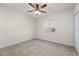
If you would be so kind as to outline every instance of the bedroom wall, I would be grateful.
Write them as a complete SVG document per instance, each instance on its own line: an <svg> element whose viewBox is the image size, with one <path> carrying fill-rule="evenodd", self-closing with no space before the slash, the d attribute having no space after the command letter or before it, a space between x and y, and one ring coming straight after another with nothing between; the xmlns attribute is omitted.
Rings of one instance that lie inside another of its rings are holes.
<svg viewBox="0 0 79 59"><path fill-rule="evenodd" d="M78 56L79 54L79 4L76 4L75 9L74 7L74 11L75 23L75 47L78 52Z"/></svg>
<svg viewBox="0 0 79 59"><path fill-rule="evenodd" d="M1 48L15 44L21 42L35 38L34 37L34 19L29 17L30 16L14 11L7 8L1 7L0 8L0 48Z"/></svg>
<svg viewBox="0 0 79 59"><path fill-rule="evenodd" d="M75 24L73 15L73 11L71 10L67 10L69 11L65 11L58 13L46 16L47 17L43 17L39 19L37 19L36 23L37 21L37 28L36 37L43 40L46 40L59 43L71 46L74 46L75 44L75 39L74 35L75 37L74 30L74 26L75 28L74 24ZM55 21L56 22L55 26L56 28L56 32L43 32L43 22L45 22L46 21Z"/></svg>

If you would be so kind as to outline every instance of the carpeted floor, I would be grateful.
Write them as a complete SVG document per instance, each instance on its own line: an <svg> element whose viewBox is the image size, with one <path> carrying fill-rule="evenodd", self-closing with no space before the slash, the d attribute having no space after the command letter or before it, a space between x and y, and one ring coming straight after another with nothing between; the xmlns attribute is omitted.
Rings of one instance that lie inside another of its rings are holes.
<svg viewBox="0 0 79 59"><path fill-rule="evenodd" d="M0 49L0 55L3 56L76 56L77 54L76 50L75 49L75 48L68 46L64 45L51 42L38 39L32 39L34 40L29 40L25 42L17 44L17 45L10 46L5 48Z"/></svg>

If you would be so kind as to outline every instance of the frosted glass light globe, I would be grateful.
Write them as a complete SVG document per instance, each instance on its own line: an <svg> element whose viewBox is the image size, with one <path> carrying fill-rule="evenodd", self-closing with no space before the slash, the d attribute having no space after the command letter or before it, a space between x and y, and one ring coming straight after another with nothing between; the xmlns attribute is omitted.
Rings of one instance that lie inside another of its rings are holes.
<svg viewBox="0 0 79 59"><path fill-rule="evenodd" d="M35 11L35 14L38 15L41 13L39 11Z"/></svg>

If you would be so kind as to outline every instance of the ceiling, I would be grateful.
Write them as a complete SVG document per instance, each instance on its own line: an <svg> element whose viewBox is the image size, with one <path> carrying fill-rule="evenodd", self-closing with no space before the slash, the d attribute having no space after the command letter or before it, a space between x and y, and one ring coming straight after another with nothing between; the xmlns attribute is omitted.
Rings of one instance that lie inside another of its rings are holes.
<svg viewBox="0 0 79 59"><path fill-rule="evenodd" d="M1 3L0 6L3 6L14 10L20 12L30 15L32 17L37 18L45 16L50 14L54 14L60 12L68 10L73 9L75 5L75 3L47 3L47 7L43 9L47 10L47 13L43 14L45 13L40 14L42 15L38 15L36 16L33 11L32 13L26 12L33 9L30 5L27 4L29 3Z"/></svg>

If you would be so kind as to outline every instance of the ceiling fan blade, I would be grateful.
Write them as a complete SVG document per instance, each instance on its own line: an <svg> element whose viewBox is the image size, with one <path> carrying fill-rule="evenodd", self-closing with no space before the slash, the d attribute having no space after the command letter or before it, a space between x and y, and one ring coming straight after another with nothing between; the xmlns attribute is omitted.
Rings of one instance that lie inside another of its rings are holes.
<svg viewBox="0 0 79 59"><path fill-rule="evenodd" d="M39 11L43 13L48 13L46 11L40 10Z"/></svg>
<svg viewBox="0 0 79 59"><path fill-rule="evenodd" d="M35 10L29 10L31 11L26 11L29 12L33 12Z"/></svg>
<svg viewBox="0 0 79 59"><path fill-rule="evenodd" d="M41 6L41 9L46 7L48 5L46 4L45 4Z"/></svg>
<svg viewBox="0 0 79 59"><path fill-rule="evenodd" d="M29 3L28 4L34 8L35 8L33 4Z"/></svg>
<svg viewBox="0 0 79 59"><path fill-rule="evenodd" d="M37 3L36 5L36 10L40 9L39 8L39 5Z"/></svg>

